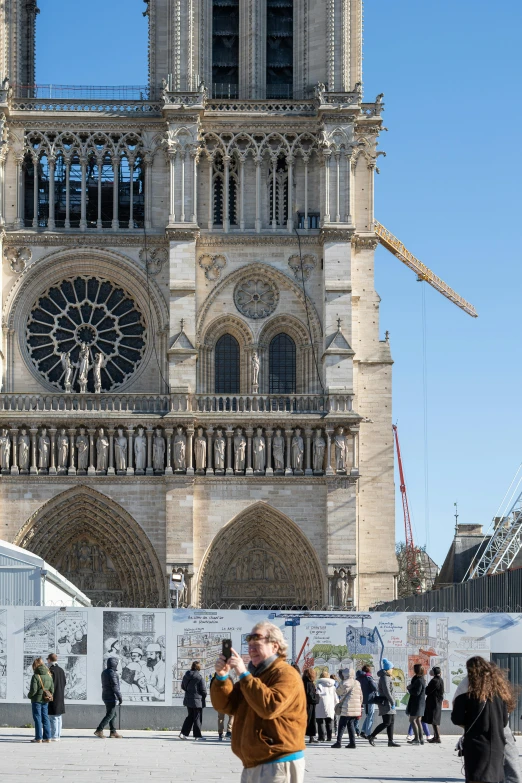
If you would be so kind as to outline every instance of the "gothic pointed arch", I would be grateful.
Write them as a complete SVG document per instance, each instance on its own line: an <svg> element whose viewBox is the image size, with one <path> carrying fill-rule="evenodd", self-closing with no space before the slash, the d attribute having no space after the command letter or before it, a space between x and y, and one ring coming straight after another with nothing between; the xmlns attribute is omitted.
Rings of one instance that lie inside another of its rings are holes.
<svg viewBox="0 0 522 783"><path fill-rule="evenodd" d="M226 525L214 539L205 556L200 571L199 586L200 602L202 607L227 603L239 606L262 605L297 606L305 607L320 606L324 603L324 581L320 564L311 543L297 525L283 513L264 502L257 502L242 512Z"/></svg>
<svg viewBox="0 0 522 783"><path fill-rule="evenodd" d="M89 487L80 486L62 493L46 503L26 523L15 538L15 544L34 552L52 565L89 596L93 602L131 607L153 607L165 605L166 599L165 584L159 559L149 538L132 516L113 500Z"/></svg>

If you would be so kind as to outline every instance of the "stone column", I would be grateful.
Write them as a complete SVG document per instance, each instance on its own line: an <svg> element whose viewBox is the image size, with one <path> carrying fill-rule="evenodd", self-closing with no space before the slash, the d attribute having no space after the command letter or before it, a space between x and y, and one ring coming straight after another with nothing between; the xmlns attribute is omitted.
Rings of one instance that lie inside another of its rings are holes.
<svg viewBox="0 0 522 783"><path fill-rule="evenodd" d="M145 204L145 228L148 229L152 228L152 171L153 159L151 154L149 152L144 156L143 161L145 168L145 188L144 192Z"/></svg>
<svg viewBox="0 0 522 783"><path fill-rule="evenodd" d="M81 206L80 227L80 231L84 231L87 229L86 212L86 203L87 199L86 186L86 172L87 162L85 158L81 158Z"/></svg>
<svg viewBox="0 0 522 783"><path fill-rule="evenodd" d="M37 461L37 454L36 441L38 430L37 428L30 428L31 444L31 457L30 474L38 474Z"/></svg>
<svg viewBox="0 0 522 783"><path fill-rule="evenodd" d="M114 460L114 433L116 431L112 428L108 429L109 441L109 447L108 464L107 475L115 475Z"/></svg>
<svg viewBox="0 0 522 783"><path fill-rule="evenodd" d="M34 171L33 182L33 213L32 228L38 228L39 210L39 156L37 155L32 158L33 162Z"/></svg>
<svg viewBox="0 0 522 783"><path fill-rule="evenodd" d="M261 170L262 160L260 157L256 157L255 161L256 169L256 202L255 225L255 231L260 234L262 221L261 218Z"/></svg>
<svg viewBox="0 0 522 783"><path fill-rule="evenodd" d="M76 475L77 471L75 464L75 443L76 431L73 427L68 430L69 438L69 462L68 475Z"/></svg>
<svg viewBox="0 0 522 783"><path fill-rule="evenodd" d="M305 475L313 475L313 471L311 461L311 438L313 433L311 429L305 429L306 443L306 460Z"/></svg>
<svg viewBox="0 0 522 783"><path fill-rule="evenodd" d="M247 442L246 459L246 468L245 475L253 475L252 462L252 445L253 429L250 427L246 429Z"/></svg>
<svg viewBox="0 0 522 783"><path fill-rule="evenodd" d="M96 475L96 470L94 464L94 438L96 430L92 428L88 429L89 441L89 464L87 472L88 475Z"/></svg>
<svg viewBox="0 0 522 783"><path fill-rule="evenodd" d="M147 458L146 475L154 475L154 472L152 462L152 443L153 429L149 427L147 429Z"/></svg>
<svg viewBox="0 0 522 783"><path fill-rule="evenodd" d="M286 443L286 464L285 475L293 475L292 464L291 442L293 435L293 429L285 429Z"/></svg>
<svg viewBox="0 0 522 783"><path fill-rule="evenodd" d="M213 434L214 430L211 426L207 428L207 462L206 475L215 474L212 466L213 452Z"/></svg>
<svg viewBox="0 0 522 783"><path fill-rule="evenodd" d="M48 229L54 231L55 229L55 158L48 158L49 170L49 206L48 225Z"/></svg>
<svg viewBox="0 0 522 783"><path fill-rule="evenodd" d="M233 449L233 429L231 426L227 426L226 432L227 442L226 465L226 475L233 475L234 472L232 467Z"/></svg>
<svg viewBox="0 0 522 783"><path fill-rule="evenodd" d="M324 222L329 224L330 220L330 169L331 151L325 149L323 152L324 159L325 183L325 192L324 215Z"/></svg>
<svg viewBox="0 0 522 783"><path fill-rule="evenodd" d="M11 475L19 475L19 468L17 463L18 457L18 441L17 443L18 429L14 428L10 431L12 438L12 446L11 448L12 452L12 456Z"/></svg>
<svg viewBox="0 0 522 783"><path fill-rule="evenodd" d="M50 442L50 456L49 475L56 475L57 471L55 463L55 444L56 432L57 432L56 428L49 428Z"/></svg>
<svg viewBox="0 0 522 783"><path fill-rule="evenodd" d="M359 475L359 427L350 427L350 431L352 435L352 467L351 471L350 471L352 475Z"/></svg>
<svg viewBox="0 0 522 783"><path fill-rule="evenodd" d="M71 163L69 157L66 160L66 204L65 221L64 225L65 229L70 229L70 167Z"/></svg>
<svg viewBox="0 0 522 783"><path fill-rule="evenodd" d="M16 162L16 215L14 228L19 229L23 228L23 191L24 165L24 156L15 158Z"/></svg>
<svg viewBox="0 0 522 783"><path fill-rule="evenodd" d="M334 471L331 465L331 437L333 433L333 428L325 428L326 440L326 466L325 475L334 475Z"/></svg>
<svg viewBox="0 0 522 783"><path fill-rule="evenodd" d="M113 210L112 229L117 230L119 226L119 159L116 155L112 158L113 170Z"/></svg>
<svg viewBox="0 0 522 783"><path fill-rule="evenodd" d="M127 475L134 475L133 458L133 438L134 432L133 428L127 428L128 445L127 466Z"/></svg>
<svg viewBox="0 0 522 783"><path fill-rule="evenodd" d="M288 156L287 160L288 176L288 210L287 229L289 233L293 232L294 228L293 201L293 181L294 177L293 173L294 169L294 162L295 160L293 156Z"/></svg>
<svg viewBox="0 0 522 783"><path fill-rule="evenodd" d="M223 229L224 233L228 233L230 225L229 214L229 194L230 172L230 156L227 155L223 156L224 170L224 183L223 206Z"/></svg>
<svg viewBox="0 0 522 783"><path fill-rule="evenodd" d="M194 429L193 427L188 427L186 433L187 437L187 441L186 462L187 466L186 475L194 475L193 459L194 459L193 449Z"/></svg>
<svg viewBox="0 0 522 783"><path fill-rule="evenodd" d="M266 469L265 474L268 476L273 476L274 471L272 465L272 441L273 429L265 429L266 445Z"/></svg>
<svg viewBox="0 0 522 783"><path fill-rule="evenodd" d="M169 222L172 226L176 221L176 200L175 177L176 150L169 151L168 155L170 166L170 205Z"/></svg>
<svg viewBox="0 0 522 783"><path fill-rule="evenodd" d="M197 176L198 172L198 164L199 160L198 151L191 151L191 155L193 163L192 167L193 171L193 201L192 222L196 225L198 221L197 216L197 200L198 178Z"/></svg>
<svg viewBox="0 0 522 783"><path fill-rule="evenodd" d="M171 441L173 433L173 429L165 429L166 441L166 462L165 475L173 475L172 460L172 445Z"/></svg>

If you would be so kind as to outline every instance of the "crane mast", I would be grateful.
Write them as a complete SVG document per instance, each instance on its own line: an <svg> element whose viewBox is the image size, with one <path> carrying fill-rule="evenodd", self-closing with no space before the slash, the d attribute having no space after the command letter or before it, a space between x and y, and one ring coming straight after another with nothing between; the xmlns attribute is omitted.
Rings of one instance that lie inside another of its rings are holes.
<svg viewBox="0 0 522 783"><path fill-rule="evenodd" d="M479 558L470 568L463 581L504 571L510 568L522 547L522 491L512 505L507 514L499 519L495 529Z"/></svg>
<svg viewBox="0 0 522 783"><path fill-rule="evenodd" d="M398 463L400 482L400 489L403 508L405 535L405 541L406 569L408 578L414 583L418 583L417 590L420 586L420 577L416 550L414 542L405 480L399 441L397 425L392 425L394 436Z"/></svg>

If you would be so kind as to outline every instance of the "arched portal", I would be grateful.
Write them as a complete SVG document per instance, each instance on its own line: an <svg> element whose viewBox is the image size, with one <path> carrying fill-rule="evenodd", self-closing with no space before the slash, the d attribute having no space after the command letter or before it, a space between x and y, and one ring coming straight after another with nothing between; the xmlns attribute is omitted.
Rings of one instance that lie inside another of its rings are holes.
<svg viewBox="0 0 522 783"><path fill-rule="evenodd" d="M323 578L320 565L312 545L296 524L283 514L265 503L259 502L244 511L223 528L213 541L204 559L200 574L200 599L202 607L227 603L239 606L262 605L307 607L320 606L324 603Z"/></svg>
<svg viewBox="0 0 522 783"><path fill-rule="evenodd" d="M131 607L152 607L166 605L165 585L160 564L150 540L135 520L118 504L91 488L82 486L58 495L47 503L31 517L20 531L14 543L33 552L47 561L89 596L93 602Z"/></svg>

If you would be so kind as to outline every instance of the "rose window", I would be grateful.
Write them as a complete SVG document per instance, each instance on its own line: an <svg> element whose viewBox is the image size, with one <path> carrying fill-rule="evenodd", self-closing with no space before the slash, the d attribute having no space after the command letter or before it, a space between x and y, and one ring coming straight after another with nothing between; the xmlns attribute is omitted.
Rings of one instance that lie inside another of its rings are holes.
<svg viewBox="0 0 522 783"><path fill-rule="evenodd" d="M66 354L73 368L72 390L79 393L79 358L81 345L86 344L89 353L88 392L94 392L93 366L95 357L99 353L104 357L101 372L101 391L112 391L125 382L135 371L142 360L146 344L146 328L143 316L135 302L128 293L114 283L93 277L78 277L64 281L51 287L39 297L32 309L27 323L27 344L30 356L36 368L55 387L64 390Z"/></svg>
<svg viewBox="0 0 522 783"><path fill-rule="evenodd" d="M266 317L273 313L278 303L279 293L275 284L264 279L252 278L240 282L236 287L234 293L234 299L237 309L245 316L252 319L257 319Z"/></svg>

